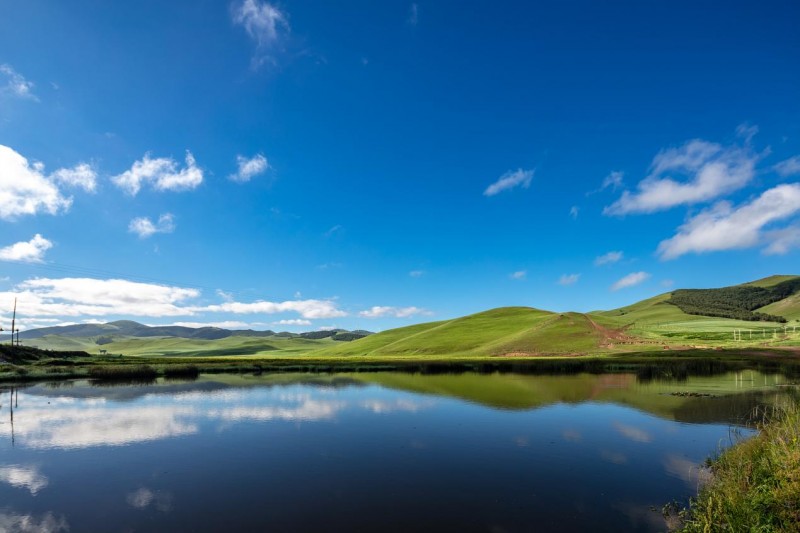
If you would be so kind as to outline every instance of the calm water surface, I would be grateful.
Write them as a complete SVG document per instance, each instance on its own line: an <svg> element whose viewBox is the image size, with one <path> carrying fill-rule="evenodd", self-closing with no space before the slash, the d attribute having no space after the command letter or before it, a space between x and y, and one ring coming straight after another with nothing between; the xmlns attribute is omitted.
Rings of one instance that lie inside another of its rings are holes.
<svg viewBox="0 0 800 533"><path fill-rule="evenodd" d="M743 424L756 405L777 402L783 377L748 371L679 381L639 381L634 374L539 376L504 374L417 375L393 373L316 375L203 376L196 382L158 382L146 385L102 386L85 381L33 385L0 394L0 531L481 531L494 533L528 531L665 531L659 510L667 501L684 499L696 491L702 460L735 440L752 434ZM689 391L714 395L710 397L675 396L670 393Z"/></svg>

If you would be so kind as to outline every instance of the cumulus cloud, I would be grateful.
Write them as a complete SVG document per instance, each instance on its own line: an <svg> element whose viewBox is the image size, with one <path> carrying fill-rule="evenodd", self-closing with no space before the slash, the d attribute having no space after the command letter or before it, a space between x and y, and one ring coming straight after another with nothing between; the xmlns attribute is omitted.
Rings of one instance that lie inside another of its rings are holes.
<svg viewBox="0 0 800 533"><path fill-rule="evenodd" d="M518 187L527 188L529 187L534 174L534 170L524 170L520 168L515 171L509 171L502 175L498 180L487 187L483 194L486 196L493 196L503 191L512 189Z"/></svg>
<svg viewBox="0 0 800 533"><path fill-rule="evenodd" d="M558 283L564 286L575 284L580 278L580 274L565 274L560 277Z"/></svg>
<svg viewBox="0 0 800 533"><path fill-rule="evenodd" d="M725 147L718 144L697 139L688 142L682 146L661 151L653 160L650 174L638 184L636 192L625 191L617 201L603 210L606 215L623 215L633 213L649 213L668 209L679 205L694 204L711 200L739 189L751 181L755 174L755 166L759 158L748 149L734 146ZM671 176L676 174L686 176L686 181L678 181Z"/></svg>
<svg viewBox="0 0 800 533"><path fill-rule="evenodd" d="M35 163L30 165L28 160L9 147L0 144L0 219L12 220L25 215L34 215L42 212L54 215L68 210L72 203L72 198L63 196L55 182L43 174L43 165Z"/></svg>
<svg viewBox="0 0 800 533"><path fill-rule="evenodd" d="M518 271L514 272L508 276L510 277L508 278L515 280L523 280L525 279L527 275L527 271L523 270Z"/></svg>
<svg viewBox="0 0 800 533"><path fill-rule="evenodd" d="M72 168L62 168L57 170L50 175L51 180L57 183L71 187L80 188L87 192L92 192L96 191L97 174L93 167L86 163L81 163Z"/></svg>
<svg viewBox="0 0 800 533"><path fill-rule="evenodd" d="M767 237L763 231L764 227L773 222L785 219L800 211L800 183L780 185L766 191L750 202L735 208L728 202L720 202L692 217L679 228L676 235L660 243L657 252L663 260L674 259L688 253L698 253L754 247L764 243ZM767 250L777 254L789 244L783 244L791 241L791 235L782 236L790 240L781 240L782 234L774 234L777 244Z"/></svg>
<svg viewBox="0 0 800 533"><path fill-rule="evenodd" d="M361 312L358 315L364 318L379 318L386 317L405 318L417 315L432 315L430 311L415 306L405 307L379 306L374 306L369 309Z"/></svg>
<svg viewBox="0 0 800 533"><path fill-rule="evenodd" d="M774 165L773 169L782 177L788 177L794 175L800 174L800 156L795 156L780 162Z"/></svg>
<svg viewBox="0 0 800 533"><path fill-rule="evenodd" d="M41 263L46 252L53 246L52 242L37 233L30 241L19 242L2 248L0 248L0 261L13 261L18 262Z"/></svg>
<svg viewBox="0 0 800 533"><path fill-rule="evenodd" d="M250 158L241 155L237 155L237 173L229 175L229 180L239 183L249 182L252 178L265 172L269 169L268 159L262 154L258 154Z"/></svg>
<svg viewBox="0 0 800 533"><path fill-rule="evenodd" d="M32 92L34 84L26 79L8 64L2 64L0 67L0 82L5 81L4 85L0 85L0 92L12 95L16 97L38 101L38 99Z"/></svg>
<svg viewBox="0 0 800 533"><path fill-rule="evenodd" d="M161 215L156 223L152 222L148 217L138 217L131 220L128 227L129 232L137 234L142 239L149 237L156 233L171 233L175 230L174 217L171 213L167 213Z"/></svg>
<svg viewBox="0 0 800 533"><path fill-rule="evenodd" d="M620 289L634 286L640 284L652 276L646 272L641 271L629 274L625 276L616 282L612 285L611 290L615 291Z"/></svg>
<svg viewBox="0 0 800 533"><path fill-rule="evenodd" d="M161 158L151 159L149 154L145 154L142 160L136 161L128 171L111 178L112 182L130 195L136 195L140 191L144 184L149 184L158 191L182 191L196 189L203 181L203 171L197 166L194 156L187 150L185 159L186 167L182 169L178 169L178 164L173 158Z"/></svg>
<svg viewBox="0 0 800 533"><path fill-rule="evenodd" d="M594 261L594 266L599 266L616 263L622 259L624 255L622 251L612 251L597 257Z"/></svg>
<svg viewBox="0 0 800 533"><path fill-rule="evenodd" d="M256 0L244 0L233 5L232 14L233 22L243 27L248 35L254 42L256 46L256 55L253 59L253 66L258 67L266 61L274 62L274 55L282 46L283 42L290 32L290 28L287 15L275 6L267 2L260 2Z"/></svg>

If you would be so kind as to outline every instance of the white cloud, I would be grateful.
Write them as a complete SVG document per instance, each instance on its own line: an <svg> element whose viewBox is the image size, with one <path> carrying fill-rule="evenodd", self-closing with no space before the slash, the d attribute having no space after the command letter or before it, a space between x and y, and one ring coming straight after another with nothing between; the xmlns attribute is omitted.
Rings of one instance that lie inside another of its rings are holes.
<svg viewBox="0 0 800 533"><path fill-rule="evenodd" d="M269 168L268 159L262 154L258 154L249 159L241 155L237 155L237 173L230 175L229 179L238 183L242 183L250 181L253 177L266 172Z"/></svg>
<svg viewBox="0 0 800 533"><path fill-rule="evenodd" d="M795 156L780 162L774 165L773 169L782 177L788 177L794 175L800 174L800 156Z"/></svg>
<svg viewBox="0 0 800 533"><path fill-rule="evenodd" d="M648 213L668 209L679 205L692 204L708 201L739 189L751 181L755 174L755 165L759 158L748 149L737 147L724 147L718 144L700 140L693 140L680 147L663 150L655 157L651 166L651 173L637 185L637 192L624 191L619 200L604 209L604 215L622 215L632 213ZM673 173L688 176L688 181L677 181L671 177Z"/></svg>
<svg viewBox="0 0 800 533"><path fill-rule="evenodd" d="M622 259L624 255L622 251L612 251L597 257L594 261L594 266L599 266L616 263Z"/></svg>
<svg viewBox="0 0 800 533"><path fill-rule="evenodd" d="M192 308L193 311L202 312L225 312L237 314L252 314L257 313L272 314L286 312L295 312L307 319L315 319L345 317L347 313L337 308L333 301L309 299L307 300L299 300L279 302L259 301L249 303L239 302L229 302L201 307Z"/></svg>
<svg viewBox="0 0 800 533"><path fill-rule="evenodd" d="M86 163L81 163L72 168L62 168L57 170L50 175L50 179L55 182L66 186L80 188L87 192L94 192L96 189L97 173L92 166Z"/></svg>
<svg viewBox="0 0 800 533"><path fill-rule="evenodd" d="M619 290L623 288L631 287L639 284L645 281L652 276L649 273L640 271L626 275L612 285L611 290L615 291Z"/></svg>
<svg viewBox="0 0 800 533"><path fill-rule="evenodd" d="M374 306L368 310L362 311L358 315L365 318L379 318L386 317L405 318L417 315L432 315L430 311L415 306L405 307L379 306Z"/></svg>
<svg viewBox="0 0 800 533"><path fill-rule="evenodd" d="M417 3L412 3L409 9L409 13L407 21L410 25L415 26L418 24L419 18L419 9Z"/></svg>
<svg viewBox="0 0 800 533"><path fill-rule="evenodd" d="M151 159L148 153L144 155L143 159L134 163L130 170L111 178L112 182L130 195L137 195L145 183L150 184L158 191L183 191L197 188L203 181L203 170L196 166L196 161L192 154L187 150L185 159L186 167L179 170L177 162L171 158L163 158Z"/></svg>
<svg viewBox="0 0 800 533"><path fill-rule="evenodd" d="M24 242L20 242L1 248L0 249L0 261L10 261L36 263L42 263L45 252L53 246L52 242L37 233L30 241Z"/></svg>
<svg viewBox="0 0 800 533"><path fill-rule="evenodd" d="M523 170L521 168L515 171L509 171L502 175L498 180L487 187L483 194L486 196L493 196L505 190L512 189L519 186L525 188L529 188L535 170Z"/></svg>
<svg viewBox="0 0 800 533"><path fill-rule="evenodd" d="M800 248L800 226L796 226L798 225L778 230L767 232L766 239L770 244L764 250L765 255L780 255L788 253L791 249Z"/></svg>
<svg viewBox="0 0 800 533"><path fill-rule="evenodd" d="M151 236L156 233L171 233L175 230L174 217L171 213L167 213L161 215L155 224L148 217L138 217L131 220L128 227L128 232L136 234L143 239Z"/></svg>
<svg viewBox="0 0 800 533"><path fill-rule="evenodd" d="M580 279L580 274L565 274L560 277L558 283L565 286L574 284Z"/></svg>
<svg viewBox="0 0 800 533"><path fill-rule="evenodd" d="M286 14L270 3L256 0L244 0L234 5L232 15L234 23L242 26L256 45L257 53L253 60L253 66L258 67L266 61L274 62L273 54L281 47L282 42L290 32L290 28Z"/></svg>
<svg viewBox="0 0 800 533"><path fill-rule="evenodd" d="M765 239L762 229L770 223L787 218L800 211L800 183L780 185L766 191L753 201L735 208L728 202L719 202L712 207L699 213L680 226L676 235L659 243L658 253L663 260L674 259L688 253L699 253L752 247L763 243ZM781 243L770 251L774 253L780 251Z"/></svg>
<svg viewBox="0 0 800 533"><path fill-rule="evenodd" d="M56 316L67 317L124 315L153 317L191 315L192 311L177 305L187 300L199 296L199 290L154 284L142 283L116 279L103 280L90 278L62 278L58 279L34 278L18 284L13 291L0 292L0 299L12 300L17 297L19 302L18 315L29 317L51 317Z"/></svg>
<svg viewBox="0 0 800 533"><path fill-rule="evenodd" d="M5 85L0 86L0 92L10 94L17 97L38 101L38 98L34 95L32 91L34 83L27 80L20 74L13 69L9 64L2 64L0 67L0 79L5 78Z"/></svg>
<svg viewBox="0 0 800 533"><path fill-rule="evenodd" d="M9 147L0 144L0 219L12 220L24 215L33 215L42 212L54 215L69 209L72 203L72 198L63 196L57 185L43 175L43 165L35 163L31 165L27 159Z"/></svg>
<svg viewBox="0 0 800 533"><path fill-rule="evenodd" d="M570 215L573 219L577 219L579 214L580 208L577 206L572 206L569 213Z"/></svg>
<svg viewBox="0 0 800 533"><path fill-rule="evenodd" d="M409 276L415 278L417 278L422 277L425 273L423 270L413 270L409 272Z"/></svg>
<svg viewBox="0 0 800 533"><path fill-rule="evenodd" d="M309 326L312 324L311 321L304 319L283 319L272 323L274 325L297 326Z"/></svg>
<svg viewBox="0 0 800 533"><path fill-rule="evenodd" d="M510 279L517 280L523 280L525 279L527 275L527 271L523 270L522 270L511 273L509 276Z"/></svg>

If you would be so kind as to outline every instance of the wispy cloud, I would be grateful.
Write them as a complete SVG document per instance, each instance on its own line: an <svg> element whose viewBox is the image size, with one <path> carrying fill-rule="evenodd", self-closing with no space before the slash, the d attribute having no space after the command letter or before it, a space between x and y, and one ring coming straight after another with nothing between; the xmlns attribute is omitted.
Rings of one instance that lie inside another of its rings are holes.
<svg viewBox="0 0 800 533"><path fill-rule="evenodd" d="M608 264L612 264L618 262L622 259L624 255L622 251L611 251L607 253L597 257L594 261L594 266L600 266Z"/></svg>
<svg viewBox="0 0 800 533"><path fill-rule="evenodd" d="M493 196L503 191L512 189L517 187L528 188L534 175L534 170L524 170L520 168L515 171L509 171L502 175L498 180L487 187L483 194L486 196Z"/></svg>
<svg viewBox="0 0 800 533"><path fill-rule="evenodd" d="M650 174L638 184L636 192L625 191L617 201L603 210L606 215L622 215L634 213L649 213L668 209L679 205L694 204L711 200L739 189L751 181L755 174L755 165L760 157L746 148L731 146L726 146L697 139L690 141L680 147L661 151L653 160ZM673 179L672 174L684 175L687 179L683 182Z"/></svg>
<svg viewBox="0 0 800 533"><path fill-rule="evenodd" d="M309 320L303 319L283 319L272 323L273 325L294 326L309 326L313 323Z"/></svg>
<svg viewBox="0 0 800 533"><path fill-rule="evenodd" d="M243 27L250 38L254 41L256 48L256 53L253 59L253 67L257 68L267 62L276 63L275 55L283 48L283 42L291 31L287 14L272 4L255 0L244 0L233 5L232 14L233 22Z"/></svg>
<svg viewBox="0 0 800 533"><path fill-rule="evenodd" d="M578 206L572 206L569 213L572 219L575 220L578 218L580 209Z"/></svg>
<svg viewBox="0 0 800 533"><path fill-rule="evenodd" d="M183 191L197 188L203 181L203 171L196 165L196 161L192 153L187 150L185 159L186 167L182 169L178 169L178 164L173 158L161 158L151 159L149 154L145 154L142 160L136 161L128 171L111 178L114 184L132 196L138 194L144 184L149 184L159 191Z"/></svg>
<svg viewBox="0 0 800 533"><path fill-rule="evenodd" d="M236 314L272 314L288 312L294 312L300 314L303 318L310 319L336 318L346 316L347 313L337 308L335 301L308 299L306 300L293 300L281 302L273 302L261 300L253 302L228 302L200 307L188 308L193 312L220 312Z"/></svg>
<svg viewBox="0 0 800 533"><path fill-rule="evenodd" d="M364 318L379 318L386 317L405 318L417 315L431 315L432 313L425 309L413 306L407 307L377 306L373 306L372 308L360 312L359 315Z"/></svg>
<svg viewBox="0 0 800 533"><path fill-rule="evenodd" d="M409 272L409 276L415 278L417 278L422 277L425 273L423 270L413 270Z"/></svg>
<svg viewBox="0 0 800 533"><path fill-rule="evenodd" d="M141 239L147 238L157 233L171 233L175 230L174 217L171 213L167 213L161 215L155 224L148 217L138 217L131 220L128 228L129 232L136 234Z"/></svg>
<svg viewBox="0 0 800 533"><path fill-rule="evenodd" d="M53 247L52 242L37 233L30 241L19 242L2 248L0 248L0 261L28 262L29 263L41 263L47 250Z"/></svg>
<svg viewBox="0 0 800 533"><path fill-rule="evenodd" d="M565 274L559 277L558 283L563 286L572 285L579 281L580 274Z"/></svg>
<svg viewBox="0 0 800 533"><path fill-rule="evenodd" d="M641 271L629 274L625 276L613 284L611 288L612 291L616 291L621 289L630 287L638 285L650 278L652 276L646 272Z"/></svg>
<svg viewBox="0 0 800 533"><path fill-rule="evenodd" d="M773 167L776 173L783 177L788 177L794 175L800 174L800 156L795 156L778 163Z"/></svg>
<svg viewBox="0 0 800 533"><path fill-rule="evenodd" d="M782 255L787 253L793 249L800 249L800 224L782 229L772 231L765 233L766 241L770 243L764 250L764 254L769 255Z"/></svg>
<svg viewBox="0 0 800 533"><path fill-rule="evenodd" d="M523 270L522 270L511 273L509 276L510 279L515 280L523 280L525 279L527 275L527 271Z"/></svg>
<svg viewBox="0 0 800 533"><path fill-rule="evenodd" d="M800 183L780 185L766 191L750 202L735 208L728 202L720 202L692 217L679 228L676 235L660 243L657 252L663 260L674 259L688 253L698 253L754 247L765 243L768 235L763 232L763 228L771 223L788 218L800 210ZM766 250L776 254L787 247L786 241L781 241L781 235L772 233L777 237L775 246Z"/></svg>
<svg viewBox="0 0 800 533"><path fill-rule="evenodd" d="M325 232L323 233L324 237L329 238L336 234L337 234L343 231L343 226L339 224L333 226Z"/></svg>
<svg viewBox="0 0 800 533"><path fill-rule="evenodd" d="M33 93L34 83L28 80L20 74L10 65L3 63L0 67L0 82L5 81L4 85L0 85L0 93L5 93L17 97L37 101L39 100Z"/></svg>
<svg viewBox="0 0 800 533"><path fill-rule="evenodd" d="M408 16L407 21L411 26L417 26L419 19L419 8L417 3L412 3L410 7Z"/></svg>
<svg viewBox="0 0 800 533"><path fill-rule="evenodd" d="M230 180L239 183L244 183L249 181L256 176L262 174L268 170L269 166L267 158L262 154L257 154L251 158L240 155L237 155L237 172L228 176Z"/></svg>

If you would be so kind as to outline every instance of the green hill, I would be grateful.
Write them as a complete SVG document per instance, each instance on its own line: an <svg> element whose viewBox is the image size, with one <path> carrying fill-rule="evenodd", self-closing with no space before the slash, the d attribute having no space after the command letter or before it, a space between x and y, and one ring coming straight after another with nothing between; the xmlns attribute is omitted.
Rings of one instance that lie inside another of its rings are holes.
<svg viewBox="0 0 800 533"><path fill-rule="evenodd" d="M314 352L314 356L392 356L475 355L535 355L594 352L602 349L609 336L608 331L587 315L576 313L559 314L526 307L509 307L495 309L451 320L417 325L385 331L345 345L334 346Z"/></svg>

